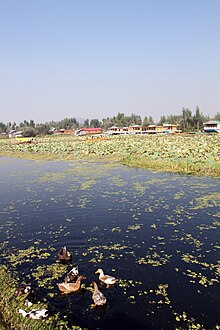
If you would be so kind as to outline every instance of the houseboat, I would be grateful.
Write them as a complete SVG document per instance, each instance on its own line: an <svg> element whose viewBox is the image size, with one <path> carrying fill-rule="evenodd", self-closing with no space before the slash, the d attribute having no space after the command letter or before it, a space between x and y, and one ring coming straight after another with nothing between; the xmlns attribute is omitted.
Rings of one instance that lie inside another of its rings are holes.
<svg viewBox="0 0 220 330"><path fill-rule="evenodd" d="M100 128L81 128L75 131L75 135L78 136L86 136L96 134L102 134L103 132L102 128L98 127Z"/></svg>
<svg viewBox="0 0 220 330"><path fill-rule="evenodd" d="M215 132L220 133L220 121L216 120L213 120L209 121L203 124L204 132L208 133L212 133Z"/></svg>

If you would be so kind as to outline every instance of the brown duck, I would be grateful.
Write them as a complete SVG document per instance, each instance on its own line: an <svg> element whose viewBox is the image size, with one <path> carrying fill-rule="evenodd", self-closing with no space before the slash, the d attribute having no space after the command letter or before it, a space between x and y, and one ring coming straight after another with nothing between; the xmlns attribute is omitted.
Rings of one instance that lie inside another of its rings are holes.
<svg viewBox="0 0 220 330"><path fill-rule="evenodd" d="M62 247L60 251L59 251L57 255L59 260L62 261L70 261L72 258L72 256L70 252L68 251L67 250L66 246Z"/></svg>
<svg viewBox="0 0 220 330"><path fill-rule="evenodd" d="M21 285L15 292L15 296L18 297L29 292L31 289L31 285Z"/></svg>
<svg viewBox="0 0 220 330"><path fill-rule="evenodd" d="M103 293L99 291L98 286L96 283L96 282L93 281L94 291L92 297L92 298L94 302L95 306L101 306L106 304L106 299Z"/></svg>
<svg viewBox="0 0 220 330"><path fill-rule="evenodd" d="M59 289L62 293L66 293L67 294L73 292L75 292L79 290L81 286L81 281L82 279L86 279L87 278L83 276L79 276L76 282L74 283L59 283L57 284Z"/></svg>

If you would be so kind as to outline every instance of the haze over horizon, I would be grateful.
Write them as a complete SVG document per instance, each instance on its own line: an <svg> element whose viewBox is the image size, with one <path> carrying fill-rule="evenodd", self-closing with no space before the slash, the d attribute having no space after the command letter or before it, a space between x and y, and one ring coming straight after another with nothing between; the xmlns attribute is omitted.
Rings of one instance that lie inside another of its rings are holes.
<svg viewBox="0 0 220 330"><path fill-rule="evenodd" d="M0 35L1 47L0 58L1 62L0 81L0 122L19 122L32 119L37 123L60 120L66 117L87 118L96 118L100 119L113 116L120 112L130 115L134 113L142 117L151 115L157 122L161 115L180 114L182 107L188 107L193 113L198 105L202 113L211 117L220 111L220 95L219 91L220 81L220 0L188 0L182 1L164 0L122 0L118 1L84 0L80 1L68 0L63 1L53 0L36 1L24 0L0 0Z"/></svg>

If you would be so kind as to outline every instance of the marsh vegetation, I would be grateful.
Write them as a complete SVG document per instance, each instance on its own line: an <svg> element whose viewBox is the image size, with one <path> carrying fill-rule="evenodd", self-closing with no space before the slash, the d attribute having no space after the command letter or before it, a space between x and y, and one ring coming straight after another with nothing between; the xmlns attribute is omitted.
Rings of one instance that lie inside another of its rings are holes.
<svg viewBox="0 0 220 330"><path fill-rule="evenodd" d="M35 138L32 144L18 144L12 139L0 139L0 155L33 159L47 159L72 160L81 158L107 160L111 159L127 165L157 170L201 175L220 176L220 134L207 135L205 134L197 134L193 135L148 135L118 136L108 137L103 139L99 138L67 136L48 136Z"/></svg>

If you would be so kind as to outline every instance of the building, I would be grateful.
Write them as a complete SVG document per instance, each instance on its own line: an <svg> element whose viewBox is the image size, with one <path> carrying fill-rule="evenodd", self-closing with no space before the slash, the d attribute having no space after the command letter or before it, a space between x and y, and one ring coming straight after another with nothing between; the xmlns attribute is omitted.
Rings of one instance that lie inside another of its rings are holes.
<svg viewBox="0 0 220 330"><path fill-rule="evenodd" d="M109 128L107 132L108 135L114 135L123 134L123 128L120 128L116 126L113 126ZM125 133L126 133L128 128L125 128L124 134Z"/></svg>
<svg viewBox="0 0 220 330"><path fill-rule="evenodd" d="M75 131L71 129L61 129L58 131L54 131L57 133L55 134L60 134L63 135L61 134L66 135L74 135Z"/></svg>
<svg viewBox="0 0 220 330"><path fill-rule="evenodd" d="M142 126L138 125L133 125L128 127L128 132L131 134L141 134L142 132Z"/></svg>
<svg viewBox="0 0 220 330"><path fill-rule="evenodd" d="M167 134L174 133L178 133L181 131L177 129L178 127L178 125L176 124L170 124L166 123L162 125L149 125L146 130L146 133L152 134L163 133L169 133Z"/></svg>
<svg viewBox="0 0 220 330"><path fill-rule="evenodd" d="M9 133L9 138L23 137L22 136L22 131L11 130Z"/></svg>
<svg viewBox="0 0 220 330"><path fill-rule="evenodd" d="M75 135L79 136L83 136L97 134L102 134L103 132L102 128L98 127L100 128L81 128L75 131Z"/></svg>

